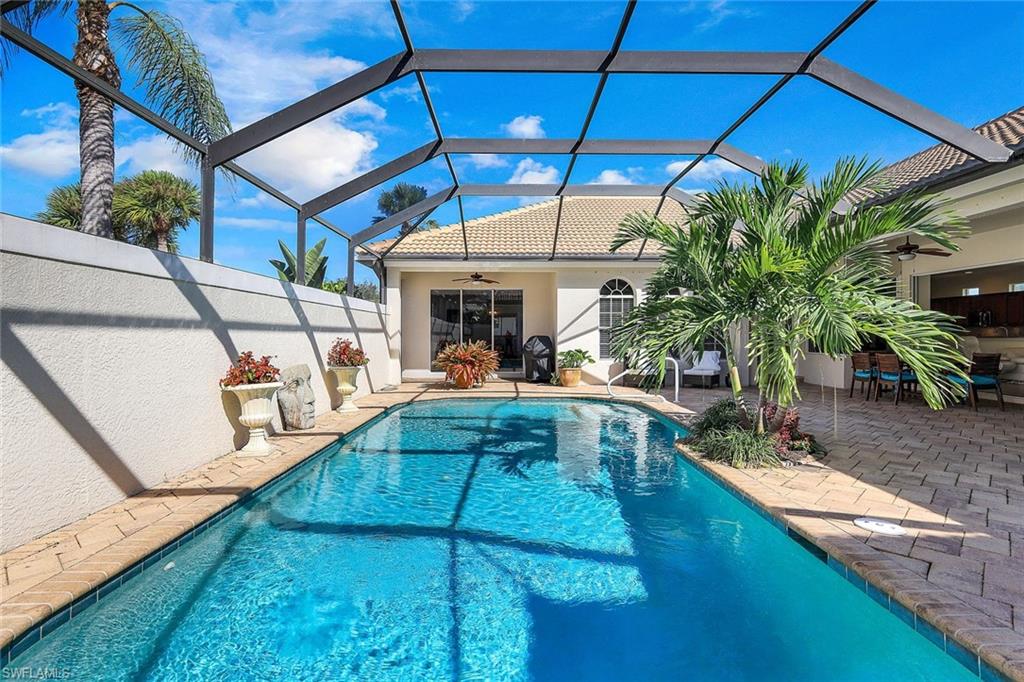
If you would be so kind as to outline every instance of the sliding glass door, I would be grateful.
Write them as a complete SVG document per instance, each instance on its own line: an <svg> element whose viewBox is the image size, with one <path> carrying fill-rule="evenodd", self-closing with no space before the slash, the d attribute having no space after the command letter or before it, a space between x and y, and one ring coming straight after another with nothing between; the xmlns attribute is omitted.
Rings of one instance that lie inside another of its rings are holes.
<svg viewBox="0 0 1024 682"><path fill-rule="evenodd" d="M523 290L484 290L470 289L432 290L430 304L430 351L432 364L439 351L451 343L481 341L500 353L500 364L499 371L512 373L522 371L523 319Z"/></svg>

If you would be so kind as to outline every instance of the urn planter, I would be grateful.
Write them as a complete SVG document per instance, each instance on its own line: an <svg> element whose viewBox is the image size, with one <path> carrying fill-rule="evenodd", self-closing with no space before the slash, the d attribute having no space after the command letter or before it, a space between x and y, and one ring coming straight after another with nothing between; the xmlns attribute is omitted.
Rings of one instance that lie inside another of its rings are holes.
<svg viewBox="0 0 1024 682"><path fill-rule="evenodd" d="M562 386L569 387L578 387L581 381L581 368L559 368L559 379Z"/></svg>
<svg viewBox="0 0 1024 682"><path fill-rule="evenodd" d="M283 386L283 382L274 382L270 383L250 384L222 387L222 391L234 393L240 402L241 410L239 422L249 428L249 439L240 451L248 455L257 456L266 454L272 450L267 437L266 426L273 419L272 399L277 390Z"/></svg>
<svg viewBox="0 0 1024 682"><path fill-rule="evenodd" d="M341 399L340 405L336 408L336 412L341 413L350 413L360 409L355 404L352 398L352 394L356 391L356 385L358 373L362 366L329 366L326 368L336 376L338 383L337 389Z"/></svg>

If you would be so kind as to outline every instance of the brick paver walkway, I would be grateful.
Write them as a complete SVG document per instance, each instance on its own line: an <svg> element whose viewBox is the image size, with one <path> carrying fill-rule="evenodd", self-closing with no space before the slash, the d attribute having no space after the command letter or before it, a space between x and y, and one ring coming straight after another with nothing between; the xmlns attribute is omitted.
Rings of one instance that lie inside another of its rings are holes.
<svg viewBox="0 0 1024 682"><path fill-rule="evenodd" d="M992 648L1005 639L1007 657L1024 664L1022 640L1004 633L1008 628L1024 635L1024 408L1009 404L1003 412L992 402L983 401L977 413L963 406L933 412L918 398L894 406L884 398L877 403L815 386L802 386L801 428L816 435L830 450L818 465L769 470L730 471L731 478L744 477L765 487L760 496L756 487L747 490L753 497L785 504L791 513L806 510L877 551L925 582L918 588L954 596L972 609L960 609L964 626L974 625L973 637L986 638ZM852 524L855 518L866 515L891 520L907 528L907 535L895 537L869 533ZM727 392L685 389L679 403L698 412ZM945 613L951 614L960 607L949 604Z"/></svg>

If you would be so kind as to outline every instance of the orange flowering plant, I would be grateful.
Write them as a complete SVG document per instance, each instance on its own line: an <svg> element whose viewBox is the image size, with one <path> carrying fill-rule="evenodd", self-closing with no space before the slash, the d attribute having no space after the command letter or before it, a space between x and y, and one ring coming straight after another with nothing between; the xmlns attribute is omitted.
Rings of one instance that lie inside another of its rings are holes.
<svg viewBox="0 0 1024 682"><path fill-rule="evenodd" d="M270 363L271 356L262 356L259 360L255 359L252 351L245 351L239 357L236 363L229 368L226 375L220 382L221 387L227 387L252 384L272 383L279 380L280 370Z"/></svg>
<svg viewBox="0 0 1024 682"><path fill-rule="evenodd" d="M485 341L476 341L471 343L450 344L439 352L435 361L440 368L445 371L447 380L452 381L461 388L467 388L476 384L481 384L494 374L499 366L499 352L489 349Z"/></svg>
<svg viewBox="0 0 1024 682"><path fill-rule="evenodd" d="M363 350L353 345L352 341L347 339L343 339L339 337L334 342L327 355L327 362L328 366L337 367L342 367L363 366L369 363L369 359L365 354Z"/></svg>

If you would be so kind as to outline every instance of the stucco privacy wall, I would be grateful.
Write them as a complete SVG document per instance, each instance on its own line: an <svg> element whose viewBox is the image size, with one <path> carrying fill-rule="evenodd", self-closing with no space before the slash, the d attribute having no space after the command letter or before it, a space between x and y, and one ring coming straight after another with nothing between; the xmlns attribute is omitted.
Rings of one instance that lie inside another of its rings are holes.
<svg viewBox="0 0 1024 682"><path fill-rule="evenodd" d="M373 360L359 382L360 393L386 385L390 370L385 308L375 304L190 259L178 257L7 216L0 216L0 358L0 552L233 450L242 440L236 397L222 395L217 384L232 359L245 350L272 355L279 368L303 362L311 367L318 414L327 411L338 398L321 360L335 336L355 338Z"/></svg>

